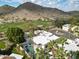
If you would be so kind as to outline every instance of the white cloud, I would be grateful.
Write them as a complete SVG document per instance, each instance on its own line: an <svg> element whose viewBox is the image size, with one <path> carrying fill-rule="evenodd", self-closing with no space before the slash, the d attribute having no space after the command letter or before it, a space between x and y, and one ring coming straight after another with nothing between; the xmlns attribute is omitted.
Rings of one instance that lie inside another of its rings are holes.
<svg viewBox="0 0 79 59"><path fill-rule="evenodd" d="M0 2L9 2L7 3L16 2L20 2L22 0L0 0Z"/></svg>
<svg viewBox="0 0 79 59"><path fill-rule="evenodd" d="M30 1L35 2L37 0L32 0Z"/></svg>

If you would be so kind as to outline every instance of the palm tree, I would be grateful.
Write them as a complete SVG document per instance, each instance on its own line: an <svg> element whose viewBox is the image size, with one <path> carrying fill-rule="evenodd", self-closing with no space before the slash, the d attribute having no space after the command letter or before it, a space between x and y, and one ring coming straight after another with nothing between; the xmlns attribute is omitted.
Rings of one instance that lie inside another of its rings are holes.
<svg viewBox="0 0 79 59"><path fill-rule="evenodd" d="M49 59L49 56L48 51L47 51L42 48L39 49L38 47L36 50L37 51L36 54L36 59Z"/></svg>
<svg viewBox="0 0 79 59"><path fill-rule="evenodd" d="M52 55L54 58L55 59L55 46L57 45L55 41L50 41L48 44L48 50L51 51L52 49Z"/></svg>
<svg viewBox="0 0 79 59"><path fill-rule="evenodd" d="M56 58L57 59L65 59L66 54L66 50L65 52L63 46L64 46L64 42L65 43L67 39L62 37L54 41L50 41L48 44L48 50L51 51L52 51L52 56L53 54L54 59ZM59 47L58 44L61 44L62 46L63 47Z"/></svg>

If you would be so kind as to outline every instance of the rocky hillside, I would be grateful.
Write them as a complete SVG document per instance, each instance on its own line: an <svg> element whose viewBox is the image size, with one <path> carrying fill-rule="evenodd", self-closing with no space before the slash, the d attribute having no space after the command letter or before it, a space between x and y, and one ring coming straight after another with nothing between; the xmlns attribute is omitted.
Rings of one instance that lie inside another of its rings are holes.
<svg viewBox="0 0 79 59"><path fill-rule="evenodd" d="M79 11L71 11L68 13L70 13L75 16L79 16Z"/></svg>
<svg viewBox="0 0 79 59"><path fill-rule="evenodd" d="M0 14L7 13L15 9L15 7L7 5L2 5L4 6L0 6Z"/></svg>
<svg viewBox="0 0 79 59"><path fill-rule="evenodd" d="M66 18L70 17L70 13L65 12L55 8L43 7L39 5L33 3L27 2L19 6L9 13L8 13L4 15L6 19L7 18L14 19L12 18L17 19L22 19L31 20L35 20L41 18L47 18L52 19L59 18L63 17Z"/></svg>

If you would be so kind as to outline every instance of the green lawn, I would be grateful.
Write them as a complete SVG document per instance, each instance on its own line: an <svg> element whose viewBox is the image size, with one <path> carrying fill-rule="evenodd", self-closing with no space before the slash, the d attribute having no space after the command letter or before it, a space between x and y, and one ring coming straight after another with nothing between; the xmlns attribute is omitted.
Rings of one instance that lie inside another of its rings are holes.
<svg viewBox="0 0 79 59"><path fill-rule="evenodd" d="M45 21L38 20L34 21L30 21L22 22L14 23L10 23L0 24L0 32L3 32L7 30L7 28L12 27L19 27L25 31L30 29L35 28L39 25L43 25L44 28L48 28L47 27L52 25L52 22L50 21Z"/></svg>
<svg viewBox="0 0 79 59"><path fill-rule="evenodd" d="M0 49L4 49L6 46L5 47L5 42L0 42Z"/></svg>

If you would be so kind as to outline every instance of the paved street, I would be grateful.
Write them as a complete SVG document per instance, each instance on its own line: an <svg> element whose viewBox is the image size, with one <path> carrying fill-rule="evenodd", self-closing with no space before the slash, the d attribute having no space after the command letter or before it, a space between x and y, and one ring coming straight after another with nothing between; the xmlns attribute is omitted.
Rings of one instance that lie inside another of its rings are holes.
<svg viewBox="0 0 79 59"><path fill-rule="evenodd" d="M53 29L49 30L49 31L58 36L62 36L67 38L70 39L74 40L75 38L79 38L79 37L77 37L71 33L64 31L60 29Z"/></svg>

